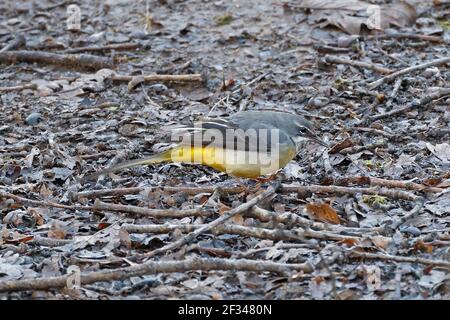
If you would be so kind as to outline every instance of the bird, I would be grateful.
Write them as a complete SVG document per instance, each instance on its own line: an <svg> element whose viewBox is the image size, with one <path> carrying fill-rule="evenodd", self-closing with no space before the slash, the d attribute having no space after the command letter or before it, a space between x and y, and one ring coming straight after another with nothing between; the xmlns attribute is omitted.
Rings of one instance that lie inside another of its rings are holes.
<svg viewBox="0 0 450 320"><path fill-rule="evenodd" d="M307 140L312 141L328 148L328 146L317 134L314 130L312 122L306 120L303 116L284 111L274 110L255 110L251 111L240 111L225 118L204 118L190 126L180 126L172 131L172 141L176 142L175 146L163 152L144 158L133 160L99 171L84 178L83 180L92 180L102 175L135 166L168 162L199 164L205 165L234 177L256 179L262 176L272 175L283 167L297 155L302 141Z"/></svg>

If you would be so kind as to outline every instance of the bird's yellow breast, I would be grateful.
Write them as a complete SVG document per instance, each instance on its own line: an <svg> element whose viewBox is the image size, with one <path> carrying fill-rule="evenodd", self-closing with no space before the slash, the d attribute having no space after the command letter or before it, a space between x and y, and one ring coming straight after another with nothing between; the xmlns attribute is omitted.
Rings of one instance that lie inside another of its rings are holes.
<svg viewBox="0 0 450 320"><path fill-rule="evenodd" d="M171 149L170 160L174 162L190 163L203 164L233 176L247 178L255 178L264 175L272 174L287 164L295 155L295 149L281 150L278 152L263 152L236 150L211 147L179 146Z"/></svg>

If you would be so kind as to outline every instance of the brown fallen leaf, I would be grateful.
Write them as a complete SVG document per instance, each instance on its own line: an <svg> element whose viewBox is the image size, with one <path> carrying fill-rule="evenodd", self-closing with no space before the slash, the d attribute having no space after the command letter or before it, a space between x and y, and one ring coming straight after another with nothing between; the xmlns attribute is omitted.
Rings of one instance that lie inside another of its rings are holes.
<svg viewBox="0 0 450 320"><path fill-rule="evenodd" d="M324 222L332 223L335 224L339 224L340 222L339 216L338 216L336 211L328 204L324 203L320 204L314 203L310 203L306 205L305 209L308 214L314 219Z"/></svg>
<svg viewBox="0 0 450 320"><path fill-rule="evenodd" d="M432 253L433 251L433 247L431 244L423 242L423 240L418 240L414 245L414 251L417 252L421 252Z"/></svg>
<svg viewBox="0 0 450 320"><path fill-rule="evenodd" d="M334 154L337 153L346 148L352 147L354 145L352 141L348 138L346 138L346 139L336 144L330 149L328 153L330 154Z"/></svg>
<svg viewBox="0 0 450 320"><path fill-rule="evenodd" d="M67 232L62 224L63 223L61 223L57 221L52 222L52 223L48 232L47 235L49 238L58 239L65 239L67 235Z"/></svg>
<svg viewBox="0 0 450 320"><path fill-rule="evenodd" d="M393 3L379 6L366 2L355 0L342 0L338 1L320 0L303 0L292 5L292 8L307 9L311 11L309 20L318 24L321 28L331 25L336 27L350 34L360 34L362 26L366 26L369 30L383 30L392 26L399 27L404 27L413 24L417 18L417 11L415 6L402 0L398 0Z"/></svg>

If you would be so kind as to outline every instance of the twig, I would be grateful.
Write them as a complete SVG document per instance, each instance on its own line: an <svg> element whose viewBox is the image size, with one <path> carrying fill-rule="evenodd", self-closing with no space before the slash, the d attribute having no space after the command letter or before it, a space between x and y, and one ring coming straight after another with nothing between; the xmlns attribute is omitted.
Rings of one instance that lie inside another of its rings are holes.
<svg viewBox="0 0 450 320"><path fill-rule="evenodd" d="M4 92L19 91L29 89L34 90L38 87L37 86L36 84L26 84L22 85L7 87L0 87L0 92Z"/></svg>
<svg viewBox="0 0 450 320"><path fill-rule="evenodd" d="M369 117L369 120L374 121L384 118L394 116L398 114L407 112L415 108L423 107L433 101L439 99L448 95L450 95L450 88L440 88L429 95L424 97L419 100L416 99L404 107L392 110L392 111Z"/></svg>
<svg viewBox="0 0 450 320"><path fill-rule="evenodd" d="M27 206L40 207L51 207L69 210L84 210L88 211L93 209L93 207L89 206L70 206L48 201L45 201L33 200L25 198L0 190L0 198L3 198L12 199L18 203L20 203Z"/></svg>
<svg viewBox="0 0 450 320"><path fill-rule="evenodd" d="M405 33L392 33L390 34L372 35L365 37L368 39L391 39L389 38L396 39L410 39L415 40L428 41L437 43L441 43L445 41L442 37L426 35L419 34Z"/></svg>
<svg viewBox="0 0 450 320"><path fill-rule="evenodd" d="M357 251L353 251L349 253L349 258L354 258L375 259L387 261L404 262L423 264L431 266L437 266L444 267L450 269L450 262L446 261L427 259L428 258L412 257L397 256L386 254L361 252Z"/></svg>
<svg viewBox="0 0 450 320"><path fill-rule="evenodd" d="M389 197L396 199L411 200L415 200L421 198L411 193L398 190L391 190L384 188L360 188L336 186L329 186L311 185L307 186L293 185L282 185L278 192L285 193L325 193L348 194L364 194L379 195ZM151 191L159 190L163 192L172 193L183 192L189 195L195 195L201 193L213 193L217 187L213 186L209 186L193 187L182 186L178 187L144 187L126 188L86 191L72 194L72 199L91 198L113 196L120 196L130 194L137 194L144 191L153 192ZM221 188L225 194L237 194L243 192L244 188L240 186L228 187Z"/></svg>
<svg viewBox="0 0 450 320"><path fill-rule="evenodd" d="M323 58L326 63L343 64L349 65L362 68L368 69L384 74L390 74L394 71L372 63L369 63L360 61L356 61L342 58L328 55Z"/></svg>
<svg viewBox="0 0 450 320"><path fill-rule="evenodd" d="M351 48L344 48L317 43L313 45L313 49L317 50L317 52L322 53L332 53L337 54L341 53L348 54L351 50Z"/></svg>
<svg viewBox="0 0 450 320"><path fill-rule="evenodd" d="M170 193L176 193L181 192L185 193L189 195L196 195L200 193L214 193L216 186L198 186L193 187L189 186L167 187L157 187L147 186L145 187L140 187L122 188L110 189L94 190L78 192L72 192L71 197L72 201L76 201L83 198L89 199L90 198L113 197L119 197L125 195L140 194L138 193L144 192L147 194L157 191L160 191ZM245 188L242 186L237 186L233 187L221 187L220 190L227 194L237 194L245 191Z"/></svg>
<svg viewBox="0 0 450 320"><path fill-rule="evenodd" d="M1 49L0 52L4 52L8 51L15 50L23 46L25 46L26 42L26 38L21 34L17 34L13 40L14 41L12 41Z"/></svg>
<svg viewBox="0 0 450 320"><path fill-rule="evenodd" d="M281 191L284 193L292 193L296 192L300 194L304 194L309 192L314 193L321 193L319 194L328 193L337 194L341 195L346 194L354 195L359 194L364 194L384 196L389 198L407 200L414 201L420 199L420 197L408 192L400 190L392 190L384 188L364 188L354 187L328 186L311 185L307 186L295 186L283 185Z"/></svg>
<svg viewBox="0 0 450 320"><path fill-rule="evenodd" d="M10 63L14 64L19 62L36 63L61 66L78 70L79 69L92 69L97 70L105 68L111 69L114 68L114 61L108 58L85 54L59 54L46 52L21 50L19 51L14 51L0 52L0 63Z"/></svg>
<svg viewBox="0 0 450 320"><path fill-rule="evenodd" d="M353 154L366 150L371 150L384 147L387 146L387 142L388 141L384 140L383 141L365 145L361 146L356 146L345 148L339 151L339 153L345 155L349 154Z"/></svg>
<svg viewBox="0 0 450 320"><path fill-rule="evenodd" d="M149 258L154 256L180 247L188 243L194 239L199 235L203 233L207 232L216 227L222 224L229 219L238 214L245 212L255 205L260 201L265 199L273 195L280 186L279 182L277 182L272 186L271 186L261 194L251 199L251 200L223 213L222 216L185 236L178 240L174 242L155 250L145 254L146 257Z"/></svg>
<svg viewBox="0 0 450 320"><path fill-rule="evenodd" d="M394 230L396 229L403 224L412 219L416 217L421 211L423 209L424 203L423 201L420 201L410 212L402 217L396 221L394 221L390 227Z"/></svg>
<svg viewBox="0 0 450 320"><path fill-rule="evenodd" d="M414 66L405 68L396 72L390 74L370 83L367 84L368 88L373 90L382 84L387 82L398 77L415 71L427 68L431 66L433 66L445 64L450 62L450 57L444 57L446 58L442 58L424 63Z"/></svg>
<svg viewBox="0 0 450 320"><path fill-rule="evenodd" d="M247 237L252 237L262 239L267 239L275 241L304 241L305 238L298 232L290 230L274 230L263 228L252 227L236 225L226 224L214 227L211 232L215 234L235 234ZM183 232L192 232L207 225L203 224L198 225L178 224L173 224L159 225L157 224L141 225L126 224L121 227L129 233L150 233L159 234L172 232L176 230Z"/></svg>
<svg viewBox="0 0 450 320"><path fill-rule="evenodd" d="M337 225L319 222L314 221L303 217L297 214L289 212L278 213L269 211L261 208L258 206L254 206L247 214L248 216L253 217L263 222L274 221L278 223L282 223L291 228L297 225L318 230L322 230L340 233L345 234L359 234L357 235L372 233L379 233L385 231L385 227L360 228L356 228Z"/></svg>
<svg viewBox="0 0 450 320"><path fill-rule="evenodd" d="M399 188L418 191L438 193L442 192L444 189L436 187L431 187L409 181L397 180L391 180L373 177L367 176L357 176L353 177L349 177L337 179L333 182L339 185L358 184L382 186L392 188Z"/></svg>
<svg viewBox="0 0 450 320"><path fill-rule="evenodd" d="M63 51L63 53L71 53L90 52L104 51L115 50L117 51L122 50L132 50L140 47L142 46L138 43L120 43L116 44L111 44L100 46L91 46L72 48Z"/></svg>
<svg viewBox="0 0 450 320"><path fill-rule="evenodd" d="M80 285L91 284L97 282L119 280L127 279L131 277L163 273L187 272L195 270L209 271L215 270L250 271L259 272L272 272L284 275L288 274L294 270L309 273L313 271L312 265L308 263L298 264L275 263L267 261L240 259L239 260L229 259L207 258L209 259L194 258L194 259L171 261L150 261L145 263L122 268L85 273L80 273ZM47 290L51 288L65 288L73 275L60 276L34 279L0 281L0 292L4 292L32 290Z"/></svg>
<svg viewBox="0 0 450 320"><path fill-rule="evenodd" d="M391 139L396 136L395 135L388 133L382 130L377 129L368 127L353 127L352 129L356 131L364 132L368 132L374 134L381 135L387 138Z"/></svg>
<svg viewBox="0 0 450 320"><path fill-rule="evenodd" d="M399 78L395 81L393 90L391 93L387 102L386 103L386 107L389 108L390 108L391 105L399 90L403 81L403 78Z"/></svg>
<svg viewBox="0 0 450 320"><path fill-rule="evenodd" d="M108 168L111 168L122 161L130 156L130 155L135 153L139 147L138 144L134 143L130 147L120 151L110 160L108 165L106 169L101 173L97 176L97 172L87 177L83 177L79 182L84 183L85 180L90 180L94 178L92 177L97 177L96 185L97 184L101 184L105 179L107 175Z"/></svg>
<svg viewBox="0 0 450 320"><path fill-rule="evenodd" d="M201 208L177 210L178 209L154 209L148 208L129 205L124 205L114 204L102 202L100 200L96 199L92 208L95 211L108 211L119 212L138 215L154 217L164 217L181 218L191 216L199 216L206 217L212 215L214 211Z"/></svg>
<svg viewBox="0 0 450 320"><path fill-rule="evenodd" d="M202 82L203 78L201 74L191 74L173 75L169 75L156 74L152 75L147 75L141 76L144 82ZM116 75L111 78L114 81L128 82L133 80L137 76Z"/></svg>

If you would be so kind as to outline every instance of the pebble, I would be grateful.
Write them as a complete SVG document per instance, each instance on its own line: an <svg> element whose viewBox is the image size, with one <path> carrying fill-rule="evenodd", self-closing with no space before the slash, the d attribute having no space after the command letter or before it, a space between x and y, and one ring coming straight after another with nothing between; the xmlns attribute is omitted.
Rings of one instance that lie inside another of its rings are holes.
<svg viewBox="0 0 450 320"><path fill-rule="evenodd" d="M414 236L419 236L421 235L421 231L417 227L409 226L408 227L400 228L400 231L404 233L408 233Z"/></svg>
<svg viewBox="0 0 450 320"><path fill-rule="evenodd" d="M31 113L31 114L27 116L25 120L26 124L30 125L34 125L38 124L41 120L42 119L42 115L39 113Z"/></svg>
<svg viewBox="0 0 450 320"><path fill-rule="evenodd" d="M164 92L168 90L168 87L163 84L162 84L156 83L158 84L154 84L150 86L149 85L149 90L152 90L156 92L156 93L160 93Z"/></svg>
<svg viewBox="0 0 450 320"><path fill-rule="evenodd" d="M425 78L430 78L434 76L439 76L440 72L438 68L436 67L432 67L434 68L428 68L423 71L422 74Z"/></svg>
<svg viewBox="0 0 450 320"><path fill-rule="evenodd" d="M312 97L308 102L308 104L309 106L320 107L318 108L323 107L329 103L329 99L325 97Z"/></svg>

